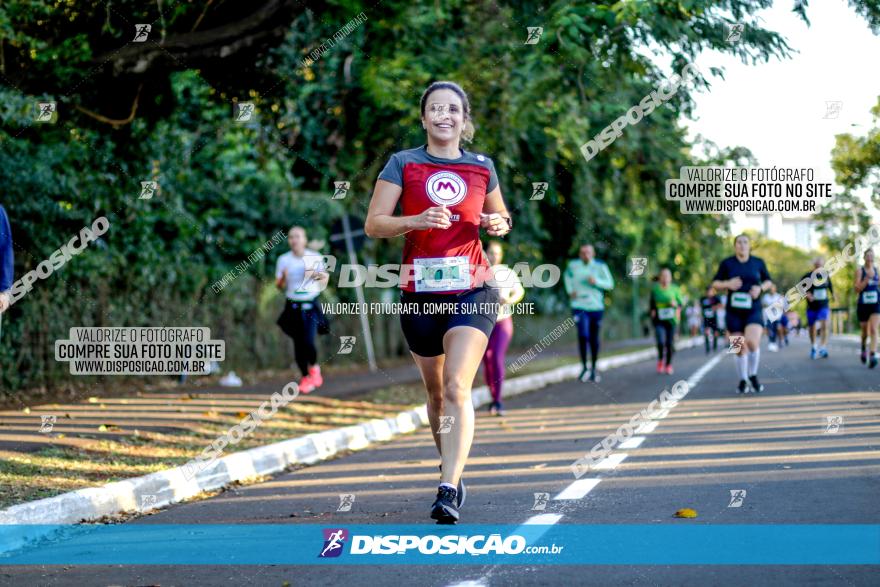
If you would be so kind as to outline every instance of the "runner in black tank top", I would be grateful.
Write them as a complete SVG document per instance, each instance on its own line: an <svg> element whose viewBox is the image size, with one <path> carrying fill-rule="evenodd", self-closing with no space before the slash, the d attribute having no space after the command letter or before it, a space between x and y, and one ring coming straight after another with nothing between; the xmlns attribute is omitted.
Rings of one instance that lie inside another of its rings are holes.
<svg viewBox="0 0 880 587"><path fill-rule="evenodd" d="M874 263L874 250L868 249L864 254L864 266L856 271L854 288L858 296L857 313L860 324L861 334L861 352L860 357L862 363L868 363L869 368L875 368L878 363L877 347L878 339L878 328L880 328L880 273ZM870 359L868 359L865 340L870 338Z"/></svg>

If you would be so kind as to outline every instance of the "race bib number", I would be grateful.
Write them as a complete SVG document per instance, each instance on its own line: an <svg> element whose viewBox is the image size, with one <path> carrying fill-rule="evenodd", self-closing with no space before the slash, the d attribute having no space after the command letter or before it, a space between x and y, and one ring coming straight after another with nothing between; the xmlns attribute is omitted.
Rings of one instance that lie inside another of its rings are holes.
<svg viewBox="0 0 880 587"><path fill-rule="evenodd" d="M825 287L820 289L815 289L812 291L814 300L819 301L823 301L828 299L828 291Z"/></svg>
<svg viewBox="0 0 880 587"><path fill-rule="evenodd" d="M714 310L710 309L704 309L703 312L704 317L709 318L715 317L714 316Z"/></svg>
<svg viewBox="0 0 880 587"><path fill-rule="evenodd" d="M866 291L861 293L861 304L876 304L878 301L878 291Z"/></svg>
<svg viewBox="0 0 880 587"><path fill-rule="evenodd" d="M675 308L669 307L665 308L658 308L658 316L660 320L674 320L676 313Z"/></svg>
<svg viewBox="0 0 880 587"><path fill-rule="evenodd" d="M471 289L471 277L469 269L469 258L465 256L443 258L414 258L415 278L415 286L416 292L439 292Z"/></svg>
<svg viewBox="0 0 880 587"><path fill-rule="evenodd" d="M750 294L746 292L736 292L731 295L731 307L739 309L751 309L753 305L753 300Z"/></svg>

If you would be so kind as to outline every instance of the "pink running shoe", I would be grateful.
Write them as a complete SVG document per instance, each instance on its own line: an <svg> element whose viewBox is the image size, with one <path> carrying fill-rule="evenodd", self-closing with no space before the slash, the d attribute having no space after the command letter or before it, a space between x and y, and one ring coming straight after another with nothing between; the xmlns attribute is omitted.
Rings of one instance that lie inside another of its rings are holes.
<svg viewBox="0 0 880 587"><path fill-rule="evenodd" d="M307 394L314 390L315 386L308 374L300 379L299 385L299 389L302 394Z"/></svg>
<svg viewBox="0 0 880 587"><path fill-rule="evenodd" d="M319 365L314 365L309 368L309 377L312 383L315 388L319 387L323 384L323 380L320 369Z"/></svg>
<svg viewBox="0 0 880 587"><path fill-rule="evenodd" d="M656 369L656 373L660 374L664 373L665 369L664 368L664 362L661 360L657 362Z"/></svg>
<svg viewBox="0 0 880 587"><path fill-rule="evenodd" d="M672 365L667 365L665 371L666 374L668 375L672 375L674 371Z"/></svg>

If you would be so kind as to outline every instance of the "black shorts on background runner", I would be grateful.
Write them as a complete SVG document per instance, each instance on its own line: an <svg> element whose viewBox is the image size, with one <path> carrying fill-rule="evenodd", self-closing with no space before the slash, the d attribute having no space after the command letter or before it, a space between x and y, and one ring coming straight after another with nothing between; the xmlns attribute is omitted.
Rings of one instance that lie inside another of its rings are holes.
<svg viewBox="0 0 880 587"><path fill-rule="evenodd" d="M763 326L764 322L762 309L760 305L756 305L752 310L746 310L728 309L726 313L726 328L728 332L735 333L745 333L745 327L749 324L757 324Z"/></svg>
<svg viewBox="0 0 880 587"><path fill-rule="evenodd" d="M859 322L867 322L872 314L880 313L880 303L869 304L857 303L857 316Z"/></svg>
<svg viewBox="0 0 880 587"><path fill-rule="evenodd" d="M489 337L494 327L498 312L499 294L497 289L488 286L484 286L458 294L446 294L422 292L401 292L401 304L418 304L418 312L413 312L405 306L400 316L401 326L409 348L415 354L424 357L434 357L444 354L443 339L447 331L456 326L469 326L479 330ZM431 312L431 305L448 304L456 304L452 311L438 314Z"/></svg>

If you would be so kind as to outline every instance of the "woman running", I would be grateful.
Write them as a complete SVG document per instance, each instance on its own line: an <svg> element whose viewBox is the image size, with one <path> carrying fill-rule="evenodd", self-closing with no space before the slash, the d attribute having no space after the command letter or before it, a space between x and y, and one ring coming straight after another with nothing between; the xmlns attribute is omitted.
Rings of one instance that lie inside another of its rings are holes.
<svg viewBox="0 0 880 587"><path fill-rule="evenodd" d="M750 383L752 392L758 393L764 390L757 377L760 355L760 345L764 322L760 297L772 284L770 275L763 260L750 255L750 240L747 235L741 234L735 238L735 255L724 259L720 264L712 284L712 288L728 290L726 313L726 324L728 334L734 342L739 336L740 349L736 357L737 367L740 380L737 393L747 393Z"/></svg>
<svg viewBox="0 0 880 587"><path fill-rule="evenodd" d="M856 272L855 283L855 289L858 294L857 314L861 330L861 353L860 357L863 364L868 362L869 368L875 368L878 363L877 347L878 331L880 324L880 292L878 292L878 284L880 284L880 276L874 262L874 253L872 249L867 249L864 254L864 266ZM866 341L870 337L870 361L866 353Z"/></svg>
<svg viewBox="0 0 880 587"><path fill-rule="evenodd" d="M486 254L491 267L494 286L498 288L500 306L494 328L489 338L488 345L483 361L483 367L486 383L490 390L493 400L489 409L492 415L504 416L501 398L503 381L505 373L505 356L513 334L512 306L521 300L525 294L525 290L517 274L506 265L502 264L503 252L500 242L493 241L487 247Z"/></svg>
<svg viewBox="0 0 880 587"><path fill-rule="evenodd" d="M372 238L389 238L405 234L401 275L401 302L420 311L401 314L402 330L426 388L429 417L436 446L441 454L441 481L430 515L439 523L456 524L466 494L460 479L473 441L474 420L471 387L497 317L498 292L484 283L490 277L489 266L480 242L480 227L489 235L499 237L509 233L512 223L500 190L493 163L489 157L460 149L460 140L469 141L473 135L470 105L466 93L455 82L432 82L420 99L421 122L427 136L427 145L393 154L377 180L365 224L365 233ZM448 312L436 313L436 308L452 306ZM402 215L394 216L396 204L400 203Z"/></svg>
<svg viewBox="0 0 880 587"><path fill-rule="evenodd" d="M307 394L323 384L323 378L317 360L317 352L315 340L318 328L323 319L323 313L317 299L329 278L323 263L323 257L317 252L306 247L307 240L305 228L295 225L288 231L288 240L290 251L278 257L276 265L276 287L285 293L286 299L284 309L277 322L282 331L293 339L296 363L303 375L298 387L302 393Z"/></svg>
<svg viewBox="0 0 880 587"><path fill-rule="evenodd" d="M680 289L677 285L672 284L672 275L670 269L663 267L658 277L658 283L654 285L650 294L650 313L654 327L658 352L657 373L673 374L672 359L674 351L674 343L675 333L680 316L681 308L684 302Z"/></svg>
<svg viewBox="0 0 880 587"><path fill-rule="evenodd" d="M721 334L717 319L717 312L723 306L721 301L716 294L715 289L710 285L706 291L706 295L700 299L700 304L702 309L703 321L703 328L706 354L710 354L710 336L712 343L711 351L717 351L718 342L718 338Z"/></svg>

